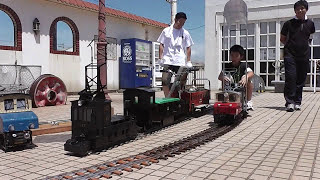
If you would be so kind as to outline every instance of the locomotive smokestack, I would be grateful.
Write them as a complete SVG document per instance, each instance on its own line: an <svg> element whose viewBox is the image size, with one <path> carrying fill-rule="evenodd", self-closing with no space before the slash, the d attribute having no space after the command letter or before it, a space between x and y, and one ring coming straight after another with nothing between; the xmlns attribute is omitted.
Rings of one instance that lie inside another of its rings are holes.
<svg viewBox="0 0 320 180"><path fill-rule="evenodd" d="M99 23L98 30L98 34L97 53L97 61L98 67L103 64L104 64L100 69L100 80L102 87L107 87L107 63L106 58L107 60L106 48L107 44L106 39L106 31L105 12L105 0L99 0L99 10L98 19ZM104 89L105 95L107 99L111 99L110 98L106 90L107 89Z"/></svg>

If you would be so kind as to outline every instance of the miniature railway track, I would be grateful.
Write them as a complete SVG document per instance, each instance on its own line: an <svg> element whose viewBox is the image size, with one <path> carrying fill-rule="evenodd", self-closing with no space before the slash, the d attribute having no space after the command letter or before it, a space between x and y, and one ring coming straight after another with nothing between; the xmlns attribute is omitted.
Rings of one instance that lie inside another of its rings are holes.
<svg viewBox="0 0 320 180"><path fill-rule="evenodd" d="M174 156L195 148L206 143L211 141L232 130L239 122L238 122L228 126L214 127L214 126L195 134L169 144L161 146L137 155L124 158L110 162L92 166L84 169L78 170L71 172L62 174L52 177L50 177L45 179L56 180L68 179L79 180L87 179L92 180L97 180L101 178L112 178L112 175L123 175L122 171L126 171L130 172L134 169L140 169L153 163L158 163L161 158L165 160L169 157L174 157Z"/></svg>

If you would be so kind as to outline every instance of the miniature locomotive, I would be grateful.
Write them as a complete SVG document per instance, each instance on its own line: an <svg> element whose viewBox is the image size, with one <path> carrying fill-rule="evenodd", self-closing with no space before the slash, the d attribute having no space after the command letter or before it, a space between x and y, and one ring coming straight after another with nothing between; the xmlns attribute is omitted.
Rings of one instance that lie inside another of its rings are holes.
<svg viewBox="0 0 320 180"><path fill-rule="evenodd" d="M80 96L79 100L72 101L71 111L72 131L72 136L64 145L64 149L78 155L83 156L93 151L100 151L106 148L120 143L136 137L138 129L135 123L135 120L127 116L111 116L111 101L106 99L100 80L100 68L104 65L89 64L91 65L86 66L86 75L89 69L97 69L97 77L96 75L97 84L91 85L87 82L88 77L86 77L86 88L80 92ZM98 89L94 89L95 86Z"/></svg>
<svg viewBox="0 0 320 180"><path fill-rule="evenodd" d="M124 93L124 115L133 117L137 120L137 125L146 130L152 129L154 128L167 126L174 123L178 121L180 117L192 115L197 111L203 111L210 108L209 102L210 98L210 89L206 89L203 87L198 87L194 86L190 88L186 89L180 89L180 81L181 77L185 75L185 73L189 73L190 69L189 70L183 67L181 67L177 73L178 74L174 74L174 81L170 90L169 94L167 98L155 98L155 89L150 88L146 88L126 89ZM181 98L173 98L169 96L174 94ZM194 83L197 79L193 79ZM193 69L194 72L198 69ZM209 82L209 88L210 86L210 80Z"/></svg>
<svg viewBox="0 0 320 180"><path fill-rule="evenodd" d="M18 92L14 92L0 91L0 143L3 150L6 151L14 147L33 146L32 139L32 133L31 129L35 129L39 128L38 119L35 113L31 111L32 105L32 101L29 95L24 93Z"/></svg>
<svg viewBox="0 0 320 180"><path fill-rule="evenodd" d="M216 93L216 100L214 104L214 109L213 113L214 117L214 122L220 124L220 125L229 124L233 123L236 120L244 118L247 116L246 99L246 88L239 84L234 82L232 77L231 73L237 72L233 70L229 71L230 72L226 71L229 78L230 76L231 82L224 84L223 91Z"/></svg>
<svg viewBox="0 0 320 180"><path fill-rule="evenodd" d="M220 124L229 124L233 123L234 120L240 119L245 117L247 113L244 107L244 88L240 87L242 88L236 89L241 92L234 91L236 90L230 91L223 91L216 94L216 100L214 104L214 113L213 111L214 117L214 122Z"/></svg>
<svg viewBox="0 0 320 180"><path fill-rule="evenodd" d="M160 128L175 123L179 117L189 115L199 107L203 108L202 104L209 102L210 96L210 90L202 88L197 88L181 91L181 98L155 98L155 89L146 87L133 89L126 89L123 94L124 116L111 116L111 101L105 99L104 92L99 80L99 66L97 76L98 82L96 91L93 91L86 80L86 89L80 92L80 96L79 100L73 101L71 109L72 133L72 137L64 145L64 149L77 155L83 156L92 151L99 151L122 142L136 137L139 130L151 130L154 128ZM86 71L90 67L86 66Z"/></svg>
<svg viewBox="0 0 320 180"><path fill-rule="evenodd" d="M185 90L181 93L181 98L155 98L155 89L149 88L137 88L135 89L129 89L125 90L124 95L124 114L129 117L133 117L137 120L137 125L146 130L154 128L167 126L173 124L178 121L180 117L184 117L189 116L194 114L196 110L202 110L206 109L210 107L209 103L210 97L210 90L202 88L197 89Z"/></svg>
<svg viewBox="0 0 320 180"><path fill-rule="evenodd" d="M103 97L99 98L99 95L95 97L91 100L80 99L72 102L71 110L72 130L72 138L67 141L64 146L67 151L73 152L81 156L85 155L91 151L99 151L111 146L130 139L135 138L137 134L137 130L136 125L134 120L130 119L126 119L122 116L111 116L111 100L104 100L104 94L102 94Z"/></svg>
<svg viewBox="0 0 320 180"><path fill-rule="evenodd" d="M174 123L175 117L185 111L186 109L179 98L155 98L155 89L145 88L139 88L135 89L128 89L124 91L124 115L128 117L134 117L138 126L143 128L143 130L147 130L151 129L155 127L161 127L169 125Z"/></svg>

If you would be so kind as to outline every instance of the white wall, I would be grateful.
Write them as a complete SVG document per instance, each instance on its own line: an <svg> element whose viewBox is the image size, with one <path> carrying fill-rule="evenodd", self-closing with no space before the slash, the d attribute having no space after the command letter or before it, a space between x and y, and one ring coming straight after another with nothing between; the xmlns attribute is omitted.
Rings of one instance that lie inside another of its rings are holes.
<svg viewBox="0 0 320 180"><path fill-rule="evenodd" d="M11 65L15 64L16 61L17 63L18 64L22 64L22 52L20 51L12 51L4 50L0 50L0 64L7 65Z"/></svg>
<svg viewBox="0 0 320 180"><path fill-rule="evenodd" d="M228 0L205 0L205 76L209 78L213 89L218 89L221 85L217 78L221 70L221 62L222 56L220 51L221 47L221 42L219 32L220 25L223 23L223 18L222 14L225 5ZM248 7L248 21L255 21L271 19L288 18L293 17L295 14L293 9L293 5L298 0L245 0ZM309 6L309 10L307 15L311 16L315 16L320 15L320 0L308 0Z"/></svg>
<svg viewBox="0 0 320 180"><path fill-rule="evenodd" d="M0 1L0 3L7 5L16 12L20 19L22 26L22 52L14 51L0 50L0 64L14 64L15 60L21 65L38 65L42 66L42 74L50 73L60 77L65 83L69 92L78 92L84 88L84 67L91 62L91 50L87 46L93 38L95 34L98 34L98 16L97 12L90 11L72 7L44 0L17 0L15 1ZM56 18L62 16L68 17L76 24L80 34L80 39L79 46L80 56L50 54L50 43L49 32L51 24ZM155 41L161 32L162 28L157 28L130 21L123 19L107 16L106 20L107 26L107 36L117 38L119 45L121 39L128 38L136 38L145 39L145 30L148 29L148 36L150 41ZM108 61L108 89L115 90L119 88L119 65L118 60L120 55L120 46L118 45L117 61ZM40 22L40 33L36 36L32 29L32 23L35 18L38 18Z"/></svg>

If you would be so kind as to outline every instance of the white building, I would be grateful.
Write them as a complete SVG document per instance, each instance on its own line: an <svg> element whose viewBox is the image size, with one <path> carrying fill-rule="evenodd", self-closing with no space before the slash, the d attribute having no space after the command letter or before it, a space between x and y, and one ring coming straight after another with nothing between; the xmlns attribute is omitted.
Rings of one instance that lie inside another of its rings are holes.
<svg viewBox="0 0 320 180"><path fill-rule="evenodd" d="M277 60L283 61L282 50L283 46L280 42L280 33L282 25L285 21L290 19L295 15L293 7L294 3L298 0L244 0L248 7L248 38L245 31L231 31L231 34L226 33L222 34L222 27L224 22L223 15L224 6L228 0L206 0L205 3L205 64L205 76L211 80L213 89L217 89L221 87L221 83L216 80L222 68L223 51L227 55L229 54L228 49L235 44L239 44L244 47L248 47L248 61L255 73L264 79L267 87L272 88L271 80L280 80L280 74L275 70L274 65ZM306 83L306 87L312 87L314 67L312 63L320 58L320 0L308 0L309 5L308 18L311 18L315 22L316 32L313 36L313 41L311 47L311 71L308 75ZM241 24L234 24L239 29L243 29ZM317 76L317 84L319 83L320 75L318 71ZM227 37L224 40L224 46L222 42L223 37Z"/></svg>
<svg viewBox="0 0 320 180"><path fill-rule="evenodd" d="M66 85L69 92L78 92L84 88L84 67L91 62L91 49L87 46L98 32L98 6L81 0L13 0L0 0L0 11L4 12L11 18L14 28L14 43L11 45L0 44L0 64L39 65L42 67L42 74L52 74L61 78ZM168 25L156 21L117 10L106 8L106 23L107 35L115 44L114 48L108 55L108 89L114 90L119 89L119 69L120 45L121 39L135 38L152 41L156 41L161 32ZM57 25L60 21L68 25L71 31L71 48L60 44L56 43L58 38ZM33 23L36 17L40 23L40 30L37 34L33 29Z"/></svg>

